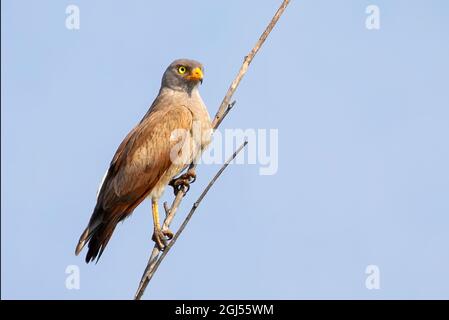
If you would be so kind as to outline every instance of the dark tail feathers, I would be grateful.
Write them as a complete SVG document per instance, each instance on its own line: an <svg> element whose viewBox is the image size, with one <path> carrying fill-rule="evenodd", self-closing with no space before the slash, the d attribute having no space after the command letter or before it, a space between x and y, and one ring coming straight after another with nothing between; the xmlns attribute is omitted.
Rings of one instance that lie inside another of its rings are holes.
<svg viewBox="0 0 449 320"><path fill-rule="evenodd" d="M96 259L97 263L111 237L117 223L114 221L102 221L103 214L97 215L96 213L91 220L88 225L82 234L77 245L75 253L77 255L81 252L85 245L88 244L88 251L85 259L86 263L88 263Z"/></svg>

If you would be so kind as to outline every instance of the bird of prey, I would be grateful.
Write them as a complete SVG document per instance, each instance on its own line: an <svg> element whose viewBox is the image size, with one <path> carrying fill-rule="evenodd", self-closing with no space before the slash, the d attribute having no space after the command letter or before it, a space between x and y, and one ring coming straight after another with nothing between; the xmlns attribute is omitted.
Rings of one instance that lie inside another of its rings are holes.
<svg viewBox="0 0 449 320"><path fill-rule="evenodd" d="M119 146L112 160L100 187L95 208L87 226L80 238L76 250L77 256L87 243L88 251L85 259L87 263L100 258L117 224L132 214L133 210L146 198L150 198L154 225L153 239L162 251L168 241L174 235L171 231L162 229L159 220L158 201L167 185L171 184L177 191L195 180L195 171L191 166L186 173L176 178L193 161L197 160L202 151L211 141L211 119L197 88L203 79L203 65L195 60L179 59L171 63L163 74L161 87L158 95L141 121L132 129Z"/></svg>

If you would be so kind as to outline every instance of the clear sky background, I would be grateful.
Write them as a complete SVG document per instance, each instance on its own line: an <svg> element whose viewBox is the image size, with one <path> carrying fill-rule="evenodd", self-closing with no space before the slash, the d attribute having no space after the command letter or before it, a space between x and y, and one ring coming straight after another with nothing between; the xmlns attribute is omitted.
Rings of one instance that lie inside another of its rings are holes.
<svg viewBox="0 0 449 320"><path fill-rule="evenodd" d="M279 129L279 171L273 176L260 176L258 165L231 165L207 197L153 279L144 297L150 299L281 298L285 299L334 298L380 299L403 298L449 298L449 2L445 0L293 1L256 58L234 97L238 103L221 128ZM212 116L241 64L281 1L105 1L35 1L1 1L1 77L1 298L76 299L132 299L153 245L150 205L146 200L128 220L118 226L99 263L86 265L83 256L74 256L75 245L93 210L97 187L119 143L144 114L157 93L163 71L173 59L185 57L202 61L206 71L201 93ZM203 165L198 168L198 178L179 211L175 227L219 166ZM366 30L366 6L376 4L381 9L381 30ZM80 31L65 28L65 8L71 3L80 7ZM80 290L68 290L65 285L67 265L80 266ZM380 271L380 290L367 290L365 267L376 264ZM172 190L165 192L165 199L172 198Z"/></svg>

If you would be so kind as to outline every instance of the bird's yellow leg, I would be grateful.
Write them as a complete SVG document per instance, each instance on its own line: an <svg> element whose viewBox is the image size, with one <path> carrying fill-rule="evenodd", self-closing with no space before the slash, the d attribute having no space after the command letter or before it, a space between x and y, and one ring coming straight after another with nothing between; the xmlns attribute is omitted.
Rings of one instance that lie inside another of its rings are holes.
<svg viewBox="0 0 449 320"><path fill-rule="evenodd" d="M162 233L161 230L159 219L158 201L154 199L152 199L152 212L154 228L153 237L152 237L155 242L161 251L166 245L166 242Z"/></svg>
<svg viewBox="0 0 449 320"><path fill-rule="evenodd" d="M159 218L158 201L154 199L152 199L152 211L154 226L154 231L152 239L153 239L161 251L164 249L167 244L166 236L169 239L173 238L173 232L167 228L163 230L162 230L160 225Z"/></svg>

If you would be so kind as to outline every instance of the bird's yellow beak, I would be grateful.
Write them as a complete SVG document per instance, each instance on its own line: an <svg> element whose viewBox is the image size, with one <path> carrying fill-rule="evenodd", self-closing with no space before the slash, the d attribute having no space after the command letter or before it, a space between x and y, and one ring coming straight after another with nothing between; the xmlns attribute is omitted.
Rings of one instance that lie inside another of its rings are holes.
<svg viewBox="0 0 449 320"><path fill-rule="evenodd" d="M202 82L203 78L203 74L202 70L198 67L195 67L191 72L186 78L189 80L200 81Z"/></svg>

